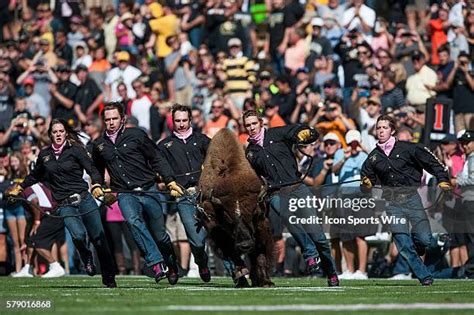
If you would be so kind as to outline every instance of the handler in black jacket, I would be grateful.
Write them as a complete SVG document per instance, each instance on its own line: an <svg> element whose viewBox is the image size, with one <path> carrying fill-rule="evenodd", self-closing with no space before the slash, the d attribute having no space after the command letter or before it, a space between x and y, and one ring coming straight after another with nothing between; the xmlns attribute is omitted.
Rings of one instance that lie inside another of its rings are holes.
<svg viewBox="0 0 474 315"><path fill-rule="evenodd" d="M415 275L423 286L430 286L434 279L419 256L424 254L426 247L433 245L434 240L431 231L428 219L424 210L417 188L421 186L421 180L424 169L435 176L439 182L438 186L443 190L450 190L449 176L446 168L429 149L421 145L402 141L397 141L395 137L396 131L396 124L394 119L387 115L383 115L378 118L376 125L376 130L378 141L377 146L369 155L363 165L361 172L361 183L363 190L369 189L378 182L384 187L383 198L389 201L386 210L388 216L401 219L389 225L396 245L400 254L407 262ZM408 222L411 224L413 240L410 234Z"/></svg>
<svg viewBox="0 0 474 315"><path fill-rule="evenodd" d="M207 136L193 130L191 126L191 121L192 117L191 108L187 106L176 104L172 110L173 123L174 129L173 134L160 142L158 146L160 152L167 160L173 171L174 176L179 184L187 190L188 197L184 198L180 194L176 196L177 208L188 238L195 261L198 266L201 279L205 282L209 282L211 278L210 271L208 267L208 257L205 251L205 243L206 233L203 228L197 233L195 214L197 210L194 204L196 196L196 186L199 180L202 167L210 141Z"/></svg>
<svg viewBox="0 0 474 315"><path fill-rule="evenodd" d="M97 273L93 260L93 256L88 247L87 239L89 238L96 248L102 272L102 281L105 286L111 288L116 287L114 263L105 236L97 204L88 191L88 185L83 179L84 170L89 174L92 180L92 195L96 198L104 197L104 192L101 187L102 179L76 132L64 120L54 119L51 123L48 133L52 141L52 145L42 150L38 157L36 166L20 185L15 186L7 195L17 196L25 188L42 181L51 190L53 197L58 203L57 213L64 218L64 223L71 234L75 245L85 266L86 271L91 277Z"/></svg>
<svg viewBox="0 0 474 315"><path fill-rule="evenodd" d="M293 145L301 143L310 143L318 140L318 133L307 126L301 125L291 125L283 127L270 128L266 131L263 127L263 122L256 111L251 110L245 112L243 116L243 123L249 135L249 144L246 150L246 157L258 175L264 177L269 186L269 199L270 211L269 216L273 228L277 227L280 219L286 226L301 248L309 270L317 270L319 258L320 258L322 268L328 277L328 286L338 286L339 282L336 272L334 260L331 255L330 246L320 224L315 223L307 224L297 223L294 219L304 219L316 216L316 210L306 206L290 209L293 201L305 200L314 196L307 186L301 182L301 175L298 169L296 159L292 149Z"/></svg>
<svg viewBox="0 0 474 315"><path fill-rule="evenodd" d="M162 177L173 193L177 191L182 192L173 179L170 167L166 160L158 152L157 147L144 131L137 128L125 128L124 123L125 119L123 107L120 103L110 103L105 106L103 113L106 129L102 137L95 140L93 144L93 158L99 171L103 175L106 168L110 177L110 186L114 191L129 190L134 190L134 193L126 192L118 193L118 200L120 208L131 230L132 235L145 257L147 265L154 269L156 283L167 276L169 284L176 284L178 280L178 269L173 247L169 236L166 232L164 218L159 193L156 187L157 178ZM147 223L143 218L143 214L147 215Z"/></svg>

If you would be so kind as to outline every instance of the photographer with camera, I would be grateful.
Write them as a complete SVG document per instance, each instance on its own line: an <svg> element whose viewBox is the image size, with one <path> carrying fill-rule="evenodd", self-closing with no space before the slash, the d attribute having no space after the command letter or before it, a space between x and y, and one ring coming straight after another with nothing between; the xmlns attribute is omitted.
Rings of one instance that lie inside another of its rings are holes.
<svg viewBox="0 0 474 315"><path fill-rule="evenodd" d="M472 105L472 100L474 96L474 74L471 67L469 54L465 52L461 52L458 57L454 67L447 79L447 84L452 88L453 104L453 108L455 115L455 123L456 131L465 130L474 130L474 108Z"/></svg>
<svg viewBox="0 0 474 315"><path fill-rule="evenodd" d="M340 142L345 149L346 145L344 138L344 134L349 130L356 129L355 123L342 112L342 100L338 99L327 100L323 107L321 107L310 124L311 126L316 125L316 128L322 132L320 133L326 134L332 132L336 134L340 140Z"/></svg>

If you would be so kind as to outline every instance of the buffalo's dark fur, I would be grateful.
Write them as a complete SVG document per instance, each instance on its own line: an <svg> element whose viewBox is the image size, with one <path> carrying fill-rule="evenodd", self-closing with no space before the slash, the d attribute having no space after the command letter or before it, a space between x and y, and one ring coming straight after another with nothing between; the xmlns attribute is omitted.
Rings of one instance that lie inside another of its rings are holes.
<svg viewBox="0 0 474 315"><path fill-rule="evenodd" d="M267 287L273 285L269 276L272 264L273 242L268 220L265 216L264 209L259 205L258 200L262 185L260 180L246 158L242 146L232 132L227 129L222 129L213 138L209 147L200 180L199 185L201 196L201 205L207 215L204 224L210 237L211 243L217 255L224 259L233 261L236 266L234 280L237 286L243 286L246 282L244 275L249 272L241 258L242 254L247 254L250 260L250 276L253 286Z"/></svg>

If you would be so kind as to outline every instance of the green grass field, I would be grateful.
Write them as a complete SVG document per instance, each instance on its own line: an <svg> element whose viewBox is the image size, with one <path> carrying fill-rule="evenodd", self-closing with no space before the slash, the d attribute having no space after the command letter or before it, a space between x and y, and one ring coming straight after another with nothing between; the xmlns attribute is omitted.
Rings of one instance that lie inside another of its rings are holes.
<svg viewBox="0 0 474 315"><path fill-rule="evenodd" d="M272 289L234 289L229 278L214 278L209 284L204 284L198 279L184 278L174 287L168 285L166 280L157 285L152 279L144 277L117 277L118 289L101 289L100 277L73 276L56 279L24 279L6 277L0 278L0 314L14 313L73 314L210 314L331 314L345 314L349 311L363 314L474 314L474 281L462 280L437 280L432 287L421 287L416 280L406 281L374 280L358 281L343 281L340 288L327 288L325 279L296 278L292 279L279 278L275 279L276 287ZM50 310L6 310L6 300L52 300L54 307Z"/></svg>

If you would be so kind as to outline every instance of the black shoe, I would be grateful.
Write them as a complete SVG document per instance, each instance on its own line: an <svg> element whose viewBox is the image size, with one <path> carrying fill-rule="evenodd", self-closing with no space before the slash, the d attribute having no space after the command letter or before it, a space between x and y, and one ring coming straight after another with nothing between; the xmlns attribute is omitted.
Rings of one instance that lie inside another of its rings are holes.
<svg viewBox="0 0 474 315"><path fill-rule="evenodd" d="M168 267L167 278L170 285L174 285L178 282L179 278L179 269L177 264L173 261Z"/></svg>
<svg viewBox="0 0 474 315"><path fill-rule="evenodd" d="M211 274L209 269L207 266L202 268L200 266L199 269L199 274L202 281L206 283L210 282L211 278Z"/></svg>
<svg viewBox="0 0 474 315"><path fill-rule="evenodd" d="M337 275L335 274L330 276L329 276L327 280L328 286L329 287L339 287L340 283Z"/></svg>
<svg viewBox="0 0 474 315"><path fill-rule="evenodd" d="M424 279L421 283L422 286L432 286L434 281L432 278L426 278L428 279Z"/></svg>
<svg viewBox="0 0 474 315"><path fill-rule="evenodd" d="M153 270L155 274L154 278L155 278L156 283L159 283L162 279L166 278L167 274L166 276L167 271L165 266L164 263L160 262L161 263L158 263L153 266Z"/></svg>
<svg viewBox="0 0 474 315"><path fill-rule="evenodd" d="M92 276L96 275L96 268L94 264L93 257L93 256L94 255L90 254L86 261L85 265L85 269L86 273L90 276Z"/></svg>
<svg viewBox="0 0 474 315"><path fill-rule="evenodd" d="M105 288L117 288L117 284L115 280L115 276L103 276L102 278L102 282Z"/></svg>

